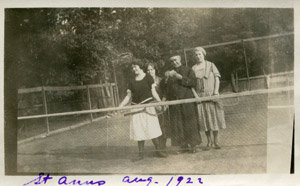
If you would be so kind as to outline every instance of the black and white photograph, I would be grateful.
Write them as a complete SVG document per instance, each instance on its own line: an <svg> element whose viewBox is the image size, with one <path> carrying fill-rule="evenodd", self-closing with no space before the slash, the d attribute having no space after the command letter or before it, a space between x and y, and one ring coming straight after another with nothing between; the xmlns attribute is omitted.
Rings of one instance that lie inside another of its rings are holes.
<svg viewBox="0 0 300 186"><path fill-rule="evenodd" d="M12 6L3 8L3 92L4 176L17 176L22 180L19 185L142 185L213 185L211 176L226 176L256 175L260 176L277 175L295 175L295 169L295 99L296 76L295 7L266 6L262 7L184 6L150 6L146 4L136 7L124 4L124 6L84 6L80 7ZM101 176L97 180L76 179L76 175ZM104 180L105 176L119 176L120 180L114 184ZM162 181L155 181L155 176L168 176Z"/></svg>

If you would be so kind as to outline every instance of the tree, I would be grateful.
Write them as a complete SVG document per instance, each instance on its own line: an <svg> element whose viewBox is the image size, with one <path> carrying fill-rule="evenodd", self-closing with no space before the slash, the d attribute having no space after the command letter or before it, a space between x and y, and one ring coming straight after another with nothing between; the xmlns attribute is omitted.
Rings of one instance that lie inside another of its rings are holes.
<svg viewBox="0 0 300 186"><path fill-rule="evenodd" d="M8 49L5 55L7 61L14 61L18 62L19 87L29 87L45 85L65 85L95 83L100 79L114 80L111 71L115 66L118 71L123 71L132 59L137 58L147 62L156 62L159 67L163 66L170 56L170 51L182 52L183 48L187 48L248 38L293 31L293 9L210 9L188 8L61 8L57 9L6 9L6 29L5 36ZM258 42L245 44L251 75L257 75L267 71L268 57L277 60L269 51L272 46L274 51L285 50L286 55L280 54L280 59L288 58L290 64L294 63L292 57L293 47L290 39L273 43L262 44ZM245 69L241 45L229 45L231 46L212 48L208 49L208 59L216 63L224 77L229 78L232 71L238 71L243 75ZM119 60L119 55L123 53L131 53L133 57L129 59ZM192 65L191 55L187 54L189 65Z"/></svg>

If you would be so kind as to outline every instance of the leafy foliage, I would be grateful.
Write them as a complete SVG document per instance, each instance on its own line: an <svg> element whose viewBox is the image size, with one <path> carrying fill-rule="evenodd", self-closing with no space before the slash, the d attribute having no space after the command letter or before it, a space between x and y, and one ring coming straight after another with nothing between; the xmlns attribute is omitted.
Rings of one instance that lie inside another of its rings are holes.
<svg viewBox="0 0 300 186"><path fill-rule="evenodd" d="M128 76L128 68L130 61L137 58L147 62L156 62L159 68L163 67L170 56L170 51L182 52L182 48L187 48L230 41L293 31L293 9L235 9L163 8L73 8L47 9L6 9L5 16L5 32L6 62L17 62L19 79L19 87L31 87L45 85L71 85L93 83L99 83L100 78L113 82L113 69L119 77L126 77L119 79L121 85L125 86L124 82ZM256 75L264 73L270 73L270 61L277 66L278 70L282 69L282 60L287 61L284 66L286 70L293 67L293 39L291 37L262 42L253 42L245 44L250 70L250 75ZM239 72L241 76L245 75L245 67L241 44L207 49L208 54L206 58L211 61L215 62L225 79L230 77L230 73ZM190 53L187 53L188 65L192 65L193 61ZM125 53L133 54L126 57L121 55Z"/></svg>

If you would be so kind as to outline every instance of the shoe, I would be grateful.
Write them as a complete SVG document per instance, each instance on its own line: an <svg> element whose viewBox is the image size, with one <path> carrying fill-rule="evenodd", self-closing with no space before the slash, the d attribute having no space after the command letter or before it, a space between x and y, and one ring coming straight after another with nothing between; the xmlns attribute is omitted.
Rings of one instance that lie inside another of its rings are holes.
<svg viewBox="0 0 300 186"><path fill-rule="evenodd" d="M219 144L215 144L215 147L213 148L217 149L221 149L220 145Z"/></svg>
<svg viewBox="0 0 300 186"><path fill-rule="evenodd" d="M144 159L144 157L143 153L138 153L140 154L136 157L132 159L132 162L140 161Z"/></svg>
<svg viewBox="0 0 300 186"><path fill-rule="evenodd" d="M186 153L190 152L189 148L186 144L186 146L181 146L181 150L180 148L179 153Z"/></svg>
<svg viewBox="0 0 300 186"><path fill-rule="evenodd" d="M207 144L207 145L204 149L204 151L209 151L211 149L212 145L213 144Z"/></svg>
<svg viewBox="0 0 300 186"><path fill-rule="evenodd" d="M173 155L177 155L181 154L181 152L177 150L176 151L172 151L169 153Z"/></svg>
<svg viewBox="0 0 300 186"><path fill-rule="evenodd" d="M142 156L138 156L134 158L133 157L132 162L135 162L143 160L145 158Z"/></svg>
<svg viewBox="0 0 300 186"><path fill-rule="evenodd" d="M194 153L198 152L197 151L195 147L190 149L190 153L194 154Z"/></svg>
<svg viewBox="0 0 300 186"><path fill-rule="evenodd" d="M156 156L162 158L166 158L168 155L163 152L159 151L156 151Z"/></svg>
<svg viewBox="0 0 300 186"><path fill-rule="evenodd" d="M182 149L178 151L180 154L187 153L191 151L188 149Z"/></svg>
<svg viewBox="0 0 300 186"><path fill-rule="evenodd" d="M188 153L190 151L187 149L182 149L180 150L179 150L171 152L171 154L177 155L185 153Z"/></svg>

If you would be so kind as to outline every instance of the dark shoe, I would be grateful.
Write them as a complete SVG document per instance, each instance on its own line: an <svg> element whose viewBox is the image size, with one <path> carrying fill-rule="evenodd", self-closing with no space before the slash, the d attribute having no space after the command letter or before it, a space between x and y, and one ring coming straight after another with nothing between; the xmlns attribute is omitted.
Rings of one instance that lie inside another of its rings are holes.
<svg viewBox="0 0 300 186"><path fill-rule="evenodd" d="M184 153L183 151L179 150L174 152L176 153L174 154L178 155Z"/></svg>
<svg viewBox="0 0 300 186"><path fill-rule="evenodd" d="M181 154L181 152L177 150L172 150L174 151L170 151L169 154L173 155L177 155Z"/></svg>
<svg viewBox="0 0 300 186"><path fill-rule="evenodd" d="M210 144L208 144L204 149L204 151L209 151L211 149L212 145Z"/></svg>
<svg viewBox="0 0 300 186"><path fill-rule="evenodd" d="M132 159L132 163L133 162L139 161L144 159L144 157L143 153L138 153L140 154L136 157Z"/></svg>
<svg viewBox="0 0 300 186"><path fill-rule="evenodd" d="M217 149L221 149L220 145L219 144L215 144L215 147L213 148Z"/></svg>
<svg viewBox="0 0 300 186"><path fill-rule="evenodd" d="M144 157L142 156L138 156L134 158L133 157L132 162L136 162L144 159Z"/></svg>
<svg viewBox="0 0 300 186"><path fill-rule="evenodd" d="M156 151L156 156L162 158L166 158L168 155L163 152L159 151Z"/></svg>
<svg viewBox="0 0 300 186"><path fill-rule="evenodd" d="M191 151L188 149L182 149L177 152L180 154L187 153Z"/></svg>
<svg viewBox="0 0 300 186"><path fill-rule="evenodd" d="M194 154L194 153L198 152L197 151L195 147L190 149L190 153Z"/></svg>
<svg viewBox="0 0 300 186"><path fill-rule="evenodd" d="M170 153L170 154L177 155L185 153L188 153L190 151L187 149L180 149L182 150L177 150Z"/></svg>
<svg viewBox="0 0 300 186"><path fill-rule="evenodd" d="M184 145L186 146L181 146L181 149L178 151L181 153L188 153L189 152L189 148L188 145Z"/></svg>

